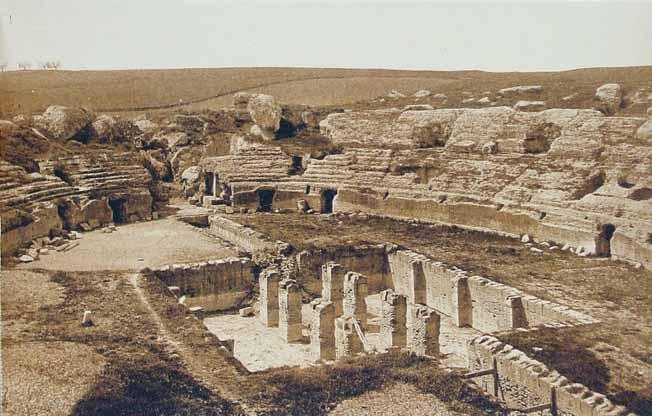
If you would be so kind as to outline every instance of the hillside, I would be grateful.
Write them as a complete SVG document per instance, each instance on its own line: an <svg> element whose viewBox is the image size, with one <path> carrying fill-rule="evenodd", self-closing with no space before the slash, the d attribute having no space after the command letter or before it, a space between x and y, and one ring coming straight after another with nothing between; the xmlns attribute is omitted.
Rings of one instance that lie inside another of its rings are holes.
<svg viewBox="0 0 652 416"><path fill-rule="evenodd" d="M630 100L622 112L625 116L644 114L650 102L636 104L633 96L641 90L644 97L652 93L652 67L581 69L561 72L511 73L493 73L477 71L412 71L344 69L274 68L174 69L166 70L78 71L25 71L0 73L0 118L9 118L15 114L40 113L50 105L85 106L99 112L129 112L170 108L192 110L203 108L217 108L230 104L232 93L245 90L273 94L283 103L326 106L357 104L362 107L379 106L378 102L368 102L394 89L409 96L421 88L449 96L447 107L461 106L464 92L469 92L479 99L486 93L517 85L542 85L545 91L537 98L546 101L549 107L591 108L595 88L607 82L619 82ZM574 94L572 99L562 102L562 98Z"/></svg>

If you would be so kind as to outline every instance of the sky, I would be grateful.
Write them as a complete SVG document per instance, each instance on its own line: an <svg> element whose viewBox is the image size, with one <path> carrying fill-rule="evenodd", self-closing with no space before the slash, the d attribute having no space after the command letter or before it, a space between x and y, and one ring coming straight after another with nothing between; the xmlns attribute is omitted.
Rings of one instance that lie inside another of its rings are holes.
<svg viewBox="0 0 652 416"><path fill-rule="evenodd" d="M379 68L437 70L536 71L559 70L588 67L652 65L652 2L594 2L573 3L565 1L531 2L499 2L495 1L446 3L438 1L408 2L390 1L234 0L0 0L0 62L7 62L9 69L15 69L18 62L60 61L63 69L121 69L243 67L302 67Z"/></svg>

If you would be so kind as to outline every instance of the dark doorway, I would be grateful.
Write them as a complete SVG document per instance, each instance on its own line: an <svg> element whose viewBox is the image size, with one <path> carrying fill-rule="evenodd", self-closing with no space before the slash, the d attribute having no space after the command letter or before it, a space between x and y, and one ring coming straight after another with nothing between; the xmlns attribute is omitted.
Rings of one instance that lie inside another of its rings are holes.
<svg viewBox="0 0 652 416"><path fill-rule="evenodd" d="M321 192L321 206L320 213L333 213L333 203L334 199L337 194L337 190L333 189L326 189Z"/></svg>
<svg viewBox="0 0 652 416"><path fill-rule="evenodd" d="M288 174L291 175L300 175L304 172L303 165L303 158L300 156L295 156L297 155L293 156L292 157L292 163L289 169L288 170Z"/></svg>
<svg viewBox="0 0 652 416"><path fill-rule="evenodd" d="M204 178L205 184L205 194L209 196L216 196L215 193L214 184L215 174L210 172L207 172Z"/></svg>
<svg viewBox="0 0 652 416"><path fill-rule="evenodd" d="M596 254L600 256L609 257L611 256L611 240L615 232L616 228L613 224L605 224L600 226L599 227L599 234L597 238L596 245Z"/></svg>
<svg viewBox="0 0 652 416"><path fill-rule="evenodd" d="M109 204L113 214L113 222L117 224L120 223L124 223L128 221L126 206L126 198L117 198L115 199L110 199Z"/></svg>
<svg viewBox="0 0 652 416"><path fill-rule="evenodd" d="M259 201L259 205L256 211L263 212L271 212L272 210L273 201L275 190L271 189L260 189L255 192L258 196Z"/></svg>

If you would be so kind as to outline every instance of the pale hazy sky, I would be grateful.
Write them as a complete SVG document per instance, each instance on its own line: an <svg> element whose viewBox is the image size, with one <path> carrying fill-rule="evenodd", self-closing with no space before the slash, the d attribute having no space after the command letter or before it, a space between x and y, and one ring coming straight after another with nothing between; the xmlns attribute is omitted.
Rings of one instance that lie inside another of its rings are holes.
<svg viewBox="0 0 652 416"><path fill-rule="evenodd" d="M479 69L493 71L511 71L556 70L582 67L652 65L652 2L510 2L445 3L436 1L408 2L277 0L0 0L0 60L7 61L13 69L18 61L61 60L64 69L89 69L282 66L423 69Z"/></svg>

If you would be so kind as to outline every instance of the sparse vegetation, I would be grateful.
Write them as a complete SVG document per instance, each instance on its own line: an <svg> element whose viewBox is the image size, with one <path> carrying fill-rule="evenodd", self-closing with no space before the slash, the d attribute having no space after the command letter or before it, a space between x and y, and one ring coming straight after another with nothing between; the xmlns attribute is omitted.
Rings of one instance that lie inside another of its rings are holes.
<svg viewBox="0 0 652 416"><path fill-rule="evenodd" d="M500 414L501 409L496 403L463 382L457 374L447 372L439 368L436 362L405 353L394 352L386 354L347 359L334 365L307 369L279 369L257 376L260 383L269 387L262 389L261 401L266 405L267 409L264 413L270 415L325 415L335 404L344 399L360 395L368 391L379 389L391 383L400 382L413 384L424 393L432 394L445 403L453 410L469 415L481 415Z"/></svg>

